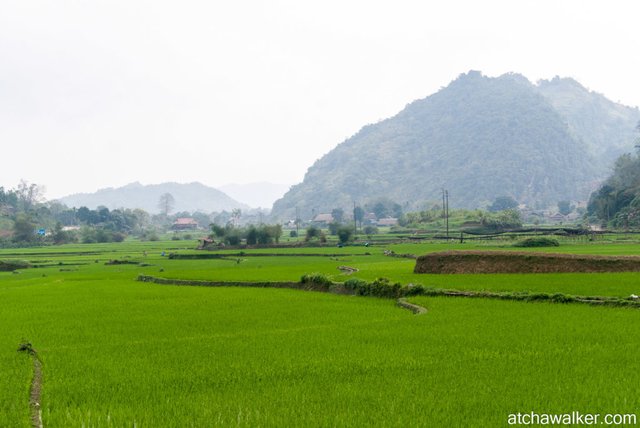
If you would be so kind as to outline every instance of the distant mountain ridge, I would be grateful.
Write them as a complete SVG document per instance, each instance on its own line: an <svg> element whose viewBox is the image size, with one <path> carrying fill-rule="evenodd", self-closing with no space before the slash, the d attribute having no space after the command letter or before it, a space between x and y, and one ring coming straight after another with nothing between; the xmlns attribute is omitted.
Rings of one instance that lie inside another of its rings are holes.
<svg viewBox="0 0 640 428"><path fill-rule="evenodd" d="M233 199L221 191L197 182L185 184L172 182L159 184L145 185L136 182L117 188L109 188L101 189L94 193L83 193L66 196L57 200L70 207L78 207L85 206L93 210L99 206L104 206L110 209L123 208L128 208L132 209L139 208L151 213L158 213L160 210L158 206L160 196L165 193L170 193L175 201L174 212L186 211L190 212L199 211L207 213L213 212L230 211L235 208L249 209L249 206Z"/></svg>
<svg viewBox="0 0 640 428"><path fill-rule="evenodd" d="M296 207L305 219L315 212L329 212L334 208L350 209L354 202L362 205L377 198L391 198L407 209L418 208L422 201L438 201L443 187L449 191L451 207L483 207L499 196L511 196L520 202L535 207L552 205L563 199L586 200L594 182L604 177L612 159L625 151L633 151L633 142L629 137L640 118L639 109L622 106L588 90L572 79L555 79L534 85L522 75L511 73L490 79L475 70L461 76L433 95L413 102L393 117L365 127L317 161L308 170L302 183L294 186L273 206L272 219L294 219Z"/></svg>
<svg viewBox="0 0 640 428"><path fill-rule="evenodd" d="M587 148L592 155L596 156L597 165L603 175L608 175L616 158L623 153L633 150L633 142L636 137L636 126L640 120L640 112L637 107L633 108L616 103L608 99L603 95L587 89L574 79L556 77L550 80L541 80L537 82L536 89L547 99L563 118L566 122L572 135L586 144Z"/></svg>

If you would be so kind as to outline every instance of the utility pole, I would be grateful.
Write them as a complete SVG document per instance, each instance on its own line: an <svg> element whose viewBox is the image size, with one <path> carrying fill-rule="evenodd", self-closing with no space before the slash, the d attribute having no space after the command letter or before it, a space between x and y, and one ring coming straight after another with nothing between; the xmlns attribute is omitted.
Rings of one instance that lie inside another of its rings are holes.
<svg viewBox="0 0 640 428"><path fill-rule="evenodd" d="M295 221L296 229L296 236L299 241L299 226L300 220L299 213L299 209L300 208L296 207L296 217Z"/></svg>
<svg viewBox="0 0 640 428"><path fill-rule="evenodd" d="M445 190L446 189L442 188L442 203L443 217L445 221L445 225L447 221L447 219L446 203L445 196ZM448 236L448 233L447 234Z"/></svg>
<svg viewBox="0 0 640 428"><path fill-rule="evenodd" d="M442 188L442 196L443 216L445 221L446 233L446 237L448 241L449 235L449 209L448 198L449 198L448 191L443 188Z"/></svg>
<svg viewBox="0 0 640 428"><path fill-rule="evenodd" d="M446 235L448 241L449 235L449 197L448 190L445 190L446 202L446 215L445 220L446 218Z"/></svg>
<svg viewBox="0 0 640 428"><path fill-rule="evenodd" d="M353 215L354 221L354 238L356 234L357 236L357 225L356 208L356 202L354 201Z"/></svg>

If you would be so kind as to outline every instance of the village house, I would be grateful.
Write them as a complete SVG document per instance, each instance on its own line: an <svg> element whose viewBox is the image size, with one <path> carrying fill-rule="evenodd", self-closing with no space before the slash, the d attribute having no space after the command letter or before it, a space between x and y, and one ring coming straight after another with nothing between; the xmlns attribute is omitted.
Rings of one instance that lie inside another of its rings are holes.
<svg viewBox="0 0 640 428"><path fill-rule="evenodd" d="M172 226L173 231L174 230L194 230L198 228L198 224L196 220L192 218L177 218L174 222Z"/></svg>
<svg viewBox="0 0 640 428"><path fill-rule="evenodd" d="M378 226L382 226L382 227L386 226L390 227L399 225L398 224L398 220L397 218L387 217L388 218L383 218L378 220L377 223Z"/></svg>
<svg viewBox="0 0 640 428"><path fill-rule="evenodd" d="M313 218L312 222L317 225L322 225L326 226L334 221L332 214L328 213L322 213L317 215Z"/></svg>
<svg viewBox="0 0 640 428"><path fill-rule="evenodd" d="M376 225L377 221L377 217L375 213L371 212L366 212L363 217L363 223L366 225Z"/></svg>
<svg viewBox="0 0 640 428"><path fill-rule="evenodd" d="M548 221L552 223L562 223L566 221L566 216L563 215L559 213L556 213L548 217Z"/></svg>

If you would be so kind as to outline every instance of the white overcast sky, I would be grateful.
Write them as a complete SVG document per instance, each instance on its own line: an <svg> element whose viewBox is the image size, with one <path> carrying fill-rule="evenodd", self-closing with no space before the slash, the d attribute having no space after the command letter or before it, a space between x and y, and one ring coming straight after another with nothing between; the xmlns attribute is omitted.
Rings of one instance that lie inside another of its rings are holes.
<svg viewBox="0 0 640 428"><path fill-rule="evenodd" d="M532 81L557 75L573 77L589 88L630 106L640 106L640 32L638 28L640 5L637 1L486 0L482 1L348 1L200 1L0 0L0 186L15 187L21 179L46 186L48 199L76 192L88 192L138 181L144 184L199 181L211 186L262 181L291 184L300 183L309 165L364 126L395 114L409 102L430 95L470 68L493 76L512 71L522 73Z"/></svg>

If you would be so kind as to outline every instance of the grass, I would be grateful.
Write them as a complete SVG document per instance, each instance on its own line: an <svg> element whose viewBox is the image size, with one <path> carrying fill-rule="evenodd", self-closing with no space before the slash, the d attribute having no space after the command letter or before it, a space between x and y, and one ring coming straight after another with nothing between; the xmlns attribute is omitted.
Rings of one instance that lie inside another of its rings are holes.
<svg viewBox="0 0 640 428"><path fill-rule="evenodd" d="M460 410L470 409L487 418L483 423L477 423L482 416L467 415L472 426L496 426L503 423L506 412L529 411L560 413L576 410L587 412L636 412L638 403L629 393L632 383L637 381L639 363L633 361L631 355L639 350L640 346L625 327L639 323L637 312L630 310L611 310L571 305L557 305L464 299L429 298L416 297L408 300L429 308L431 334L427 339L434 355L442 361L435 376L444 379L433 382L458 390L463 398L459 402Z"/></svg>
<svg viewBox="0 0 640 428"><path fill-rule="evenodd" d="M640 294L640 282L637 273L604 273L596 274L574 273L534 274L487 274L477 275L467 274L445 275L412 273L416 261L410 259L392 258L377 254L371 256L330 258L326 257L244 257L239 264L229 260L167 261L161 264L164 271L160 273L157 265L145 268L129 267L129 271L170 278L224 281L261 281L267 279L273 281L297 281L304 273L321 272L339 283L353 277L370 281L380 277L386 277L404 284L411 283L432 287L466 290L556 292L580 295L596 295L626 297L632 294ZM344 264L359 270L355 274L347 275L337 269Z"/></svg>
<svg viewBox="0 0 640 428"><path fill-rule="evenodd" d="M408 316L385 300L344 299L338 296L280 290L212 289L160 287L129 281L62 281L50 284L19 288L7 292L6 300L15 312L5 314L12 320L3 333L3 345L11 345L19 335L27 335L39 348L46 372L43 417L47 426L114 424L120 426L135 422L145 426L164 426L168 420L177 426L188 420L187 425L206 426L213 421L225 426L240 418L253 426L258 419L251 412L265 413L266 421L276 426L293 417L291 413L280 415L272 400L286 401L295 414L296 399L316 390L330 388L334 370L325 371L337 362L330 352L341 345L334 342L335 335L342 336L342 341L353 340L354 332ZM31 302L27 310L21 309L19 302L27 297ZM341 371L350 371L350 364L336 367ZM243 407L250 412L241 417ZM308 398L313 401L320 399L320 395Z"/></svg>
<svg viewBox="0 0 640 428"><path fill-rule="evenodd" d="M0 379L0 426L7 427L30 427L28 399L29 395L29 388L33 370L33 364L31 358L25 354L20 354L16 351L18 347L18 342L13 346L8 343L2 343L2 350L0 353L0 371L2 375Z"/></svg>
<svg viewBox="0 0 640 428"><path fill-rule="evenodd" d="M159 287L146 284L103 281L90 284L75 282L33 291L31 309L12 313L9 331L23 330L39 346L46 372L43 416L46 426L121 426L135 423L139 426L277 426L374 425L386 420L386 425L475 426L497 425L513 410L562 411L579 408L584 411L634 411L640 403L633 392L638 381L638 341L626 332L637 329L637 312L599 308L462 299L414 298L410 301L429 307L429 314L418 317L396 307L390 300L337 296L288 290L263 290L223 288Z"/></svg>
<svg viewBox="0 0 640 428"><path fill-rule="evenodd" d="M82 245L0 251L0 259L20 258L45 267L0 273L0 426L29 427L28 390L32 372L31 359L15 350L24 338L34 343L44 366L43 417L45 426L419 426L503 426L510 412L546 412L635 413L640 401L635 391L640 380L639 343L634 334L640 327L640 312L630 309L440 297L414 297L409 300L430 310L417 317L390 300L278 289L178 287L135 282L138 273L186 279L232 280L299 280L303 273L320 272L339 280L355 277L371 280L383 276L402 283L419 282L427 286L471 290L563 292L573 294L629 295L640 290L637 274L413 275L414 260L383 256L382 249L415 254L470 246L450 244L406 244L394 246L303 249L313 254L344 254L340 256L295 257L296 249L277 250L289 256L265 257L242 256L240 264L232 260L168 260L161 251L192 252L192 242L170 242ZM640 252L639 244L576 244L575 252L603 254ZM142 261L152 266L103 264L111 259ZM360 271L350 277L339 272L337 265L355 266ZM558 249L569 252L572 247L561 245Z"/></svg>
<svg viewBox="0 0 640 428"><path fill-rule="evenodd" d="M21 274L12 276L13 284L17 278L35 278L44 275L59 274L60 269L78 269L65 274L65 278L87 278L107 276L115 278L129 279L141 274L172 278L226 281L296 281L306 273L319 272L329 276L335 281L342 281L354 277L370 281L380 277L386 277L402 283L418 283L428 287L476 290L508 291L555 292L580 295L597 295L626 297L632 294L640 294L640 283L634 273L576 274L540 274L420 275L412 273L415 261L411 259L387 257L382 254L383 249L392 249L398 254L408 253L421 254L448 249L465 249L478 248L457 244L407 244L379 247L366 247L279 249L275 252L291 256L263 257L250 257L255 253L274 253L273 249L245 250L246 256L234 257L229 260L172 260L161 256L161 252L196 253L191 242L178 242L184 247L174 247L175 243L169 241L136 243L81 245L0 251L0 258L5 259L13 257L50 266L44 268L23 270ZM588 243L580 245L564 245L556 249L567 253L586 254L631 255L640 254L640 244ZM103 266L109 259L133 260L151 265L144 267L133 265ZM343 265L354 267L360 270L350 276L337 269ZM328 254L324 257L298 257L291 255L296 253L317 254ZM60 261L64 263L84 263L76 266L57 266ZM507 247L492 246L487 248L502 251L511 249ZM328 256L335 254L345 254L339 257ZM143 251L147 251L147 257L143 257ZM227 252L238 253L238 249Z"/></svg>

